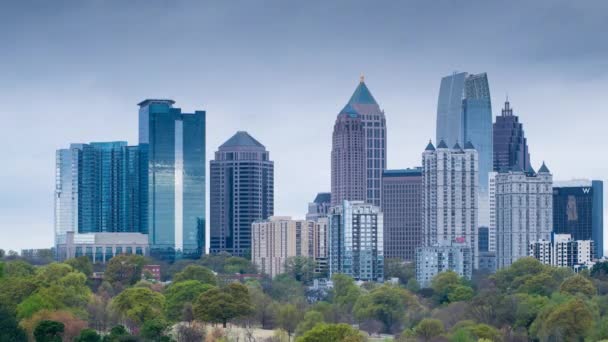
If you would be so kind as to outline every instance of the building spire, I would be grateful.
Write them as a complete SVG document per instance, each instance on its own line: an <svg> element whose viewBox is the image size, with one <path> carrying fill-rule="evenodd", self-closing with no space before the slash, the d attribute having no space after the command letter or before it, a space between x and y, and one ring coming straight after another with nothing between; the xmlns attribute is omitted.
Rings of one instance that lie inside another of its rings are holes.
<svg viewBox="0 0 608 342"><path fill-rule="evenodd" d="M502 111L502 116L511 116L513 115L513 111L511 107L510 108L510 103L508 98L508 94L507 92L504 108Z"/></svg>
<svg viewBox="0 0 608 342"><path fill-rule="evenodd" d="M360 83L364 83L365 77L363 73L361 73L360 78Z"/></svg>

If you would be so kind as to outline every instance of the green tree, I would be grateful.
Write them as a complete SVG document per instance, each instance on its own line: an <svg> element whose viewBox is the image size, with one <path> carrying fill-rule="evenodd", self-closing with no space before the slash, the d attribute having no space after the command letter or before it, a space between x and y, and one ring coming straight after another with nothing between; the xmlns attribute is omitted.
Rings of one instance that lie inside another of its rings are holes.
<svg viewBox="0 0 608 342"><path fill-rule="evenodd" d="M195 303L193 308L195 317L201 321L217 323L222 323L226 328L227 322L235 318L249 316L252 312L253 308L250 297L249 292L247 287L238 283L232 283L223 288L213 288L201 294Z"/></svg>
<svg viewBox="0 0 608 342"><path fill-rule="evenodd" d="M88 328L83 330L82 330L79 336L74 339L74 342L101 342L101 337L94 329L90 329Z"/></svg>
<svg viewBox="0 0 608 342"><path fill-rule="evenodd" d="M315 326L320 323L324 323L324 317L322 313L315 310L311 310L306 312L303 319L297 326L295 331L297 336L300 336L310 330Z"/></svg>
<svg viewBox="0 0 608 342"><path fill-rule="evenodd" d="M368 320L376 320L381 322L384 326L383 332L393 333L400 331L404 319L407 319L406 314L408 307L419 308L416 298L406 290L395 286L384 285L374 289L370 292L359 296L353 310L357 319L361 322Z"/></svg>
<svg viewBox="0 0 608 342"><path fill-rule="evenodd" d="M27 341L27 339L25 331L19 327L18 323L14 316L7 309L0 306L0 341L7 342L23 342Z"/></svg>
<svg viewBox="0 0 608 342"><path fill-rule="evenodd" d="M225 252L222 252L217 254L208 254L202 257L200 261L200 265L207 267L220 274L233 274L237 273L242 274L250 274L257 273L256 267L247 259L239 257L234 257Z"/></svg>
<svg viewBox="0 0 608 342"><path fill-rule="evenodd" d="M286 304L280 306L278 310L277 319L278 326L287 332L290 340L293 333L294 333L296 328L303 317L302 312L297 309L295 305L291 304Z"/></svg>
<svg viewBox="0 0 608 342"><path fill-rule="evenodd" d="M4 276L7 278L20 277L24 277L33 276L35 273L35 268L30 264L24 261L18 260L7 262L4 265Z"/></svg>
<svg viewBox="0 0 608 342"><path fill-rule="evenodd" d="M84 274L88 277L92 276L93 270L93 265L88 256L81 256L79 257L78 257L66 260L65 263L69 265L74 269Z"/></svg>
<svg viewBox="0 0 608 342"><path fill-rule="evenodd" d="M361 293L361 291L358 286L354 283L354 279L346 275L340 274L336 274L332 276L333 285L334 284L332 292L333 302L339 309L342 313L348 316L352 315L353 307Z"/></svg>
<svg viewBox="0 0 608 342"><path fill-rule="evenodd" d="M108 262L103 278L113 284L118 283L125 285L133 285L141 280L142 272L145 260L141 255L120 255L114 257Z"/></svg>
<svg viewBox="0 0 608 342"><path fill-rule="evenodd" d="M449 302L465 301L469 301L474 296L474 292L472 288L467 286L460 285L456 285L448 294L448 298Z"/></svg>
<svg viewBox="0 0 608 342"><path fill-rule="evenodd" d="M458 274L452 271L446 271L438 274L432 279L431 284L435 299L440 303L450 302L450 294L455 301L461 300L469 300L472 296L472 290L469 286L465 285L463 279L458 276ZM452 294L455 290L457 293Z"/></svg>
<svg viewBox="0 0 608 342"><path fill-rule="evenodd" d="M208 284L204 284L197 280L186 280L180 282L171 284L164 293L166 300L166 308L167 318L171 321L177 321L181 319L184 308L187 303L194 303L199 296L206 291L214 287Z"/></svg>
<svg viewBox="0 0 608 342"><path fill-rule="evenodd" d="M436 319L429 318L425 318L419 322L414 329L415 334L417 336L425 341L429 341L433 338L440 335L444 332L444 328L443 324L440 320Z"/></svg>
<svg viewBox="0 0 608 342"><path fill-rule="evenodd" d="M534 258L530 257L525 257L517 260L509 267L500 269L491 277L495 282L496 286L504 292L513 288L513 284L518 278L527 277L531 275L539 274L546 270L547 267Z"/></svg>
<svg viewBox="0 0 608 342"><path fill-rule="evenodd" d="M274 302L272 298L268 295L258 286L250 286L249 291L253 307L254 307L254 314L255 318L261 325L264 330L270 328L274 320L276 313Z"/></svg>
<svg viewBox="0 0 608 342"><path fill-rule="evenodd" d="M64 331L64 324L60 322L44 320L37 325L35 329L33 334L37 342L62 342L62 335Z"/></svg>
<svg viewBox="0 0 608 342"><path fill-rule="evenodd" d="M572 295L581 294L589 298L590 298L596 294L596 290L593 284L590 280L585 277L581 275L575 275L568 278L563 281L560 286L560 292Z"/></svg>
<svg viewBox="0 0 608 342"><path fill-rule="evenodd" d="M573 298L563 303L554 305L547 305L538 316L530 328L530 333L543 341L549 340L570 341L576 341L581 340L589 334L590 330L594 323L594 316L592 311L580 298Z"/></svg>
<svg viewBox="0 0 608 342"><path fill-rule="evenodd" d="M165 304L165 297L161 294L144 287L134 287L127 289L114 298L112 305L118 312L136 324L141 326L145 321L163 317L162 315Z"/></svg>
<svg viewBox="0 0 608 342"><path fill-rule="evenodd" d="M346 342L363 342L366 340L365 336L348 324L332 324L320 323L300 337L295 341L300 342L333 342L337 341Z"/></svg>
<svg viewBox="0 0 608 342"><path fill-rule="evenodd" d="M180 272L176 273L172 281L176 283L188 280L195 280L205 284L213 285L217 285L217 280L215 276L211 270L205 267L197 265L188 265Z"/></svg>
<svg viewBox="0 0 608 342"><path fill-rule="evenodd" d="M314 260L311 258L300 256L296 256L294 257L289 257L285 262L285 273L291 275L293 278L302 283L307 284L311 283L314 277L314 272L316 264Z"/></svg>
<svg viewBox="0 0 608 342"><path fill-rule="evenodd" d="M385 279L398 278L401 285L406 285L411 279L415 279L415 265L412 263L408 263L399 258L387 258L384 265L385 271Z"/></svg>
<svg viewBox="0 0 608 342"><path fill-rule="evenodd" d="M147 320L142 326L140 333L141 337L148 341L162 341L167 339L166 333L170 326L165 320L156 318L156 319Z"/></svg>
<svg viewBox="0 0 608 342"><path fill-rule="evenodd" d="M302 284L289 275L287 274L279 274L271 281L271 285L269 291L270 296L275 300L281 302L290 302L292 303L304 300L304 290Z"/></svg>
<svg viewBox="0 0 608 342"><path fill-rule="evenodd" d="M537 316L548 303L549 299L546 297L538 295L518 294L515 297L516 303L515 322L515 326L523 327L527 329L533 322Z"/></svg>

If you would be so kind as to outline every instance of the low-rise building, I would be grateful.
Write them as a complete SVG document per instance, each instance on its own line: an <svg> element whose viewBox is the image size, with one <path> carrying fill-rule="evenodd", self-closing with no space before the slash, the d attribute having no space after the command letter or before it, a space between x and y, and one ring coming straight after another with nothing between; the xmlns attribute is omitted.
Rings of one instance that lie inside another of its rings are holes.
<svg viewBox="0 0 608 342"><path fill-rule="evenodd" d="M59 261L82 256L87 256L94 263L107 263L113 256L124 254L135 254L145 256L149 255L149 250L148 235L140 233L97 233L77 234L73 232L67 232L57 240L56 249L56 256Z"/></svg>
<svg viewBox="0 0 608 342"><path fill-rule="evenodd" d="M529 255L535 258L544 264L559 267L569 267L575 270L591 267L595 258L594 249L594 244L592 240L573 240L570 234L552 234L551 240L539 240L530 244L529 249Z"/></svg>
<svg viewBox="0 0 608 342"><path fill-rule="evenodd" d="M452 271L456 273L460 276L469 279L472 277L473 263L472 249L463 241L461 242L454 242L450 244L421 247L417 248L416 255L416 279L421 288L429 287L433 278L439 273L447 271Z"/></svg>

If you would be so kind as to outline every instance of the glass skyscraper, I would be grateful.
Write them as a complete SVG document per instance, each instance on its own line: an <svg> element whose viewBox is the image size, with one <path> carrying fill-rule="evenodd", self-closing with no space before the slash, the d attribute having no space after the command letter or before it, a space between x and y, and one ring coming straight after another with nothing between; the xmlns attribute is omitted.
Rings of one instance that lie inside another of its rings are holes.
<svg viewBox="0 0 608 342"><path fill-rule="evenodd" d="M180 108L174 108L174 100L148 99L139 104L139 147L141 152L140 173L142 190L142 226L149 235L151 254L166 259L172 259L178 257L188 257L197 258L205 251L205 185L206 181L205 168L205 143L206 115L205 111L196 111L192 113L182 113Z"/></svg>
<svg viewBox="0 0 608 342"><path fill-rule="evenodd" d="M210 244L210 253L226 252L236 256L251 258L251 231L253 222L266 219L274 214L274 163L269 158L269 153L263 145L246 132L239 131L218 148L214 160L210 161L210 231L211 235Z"/></svg>
<svg viewBox="0 0 608 342"><path fill-rule="evenodd" d="M529 172L533 171L530 164L530 156L526 139L524 133L523 124L519 122L518 116L514 115L512 109L508 100L505 103L501 116L497 116L493 128L493 142L494 146L493 169L498 172L519 171Z"/></svg>

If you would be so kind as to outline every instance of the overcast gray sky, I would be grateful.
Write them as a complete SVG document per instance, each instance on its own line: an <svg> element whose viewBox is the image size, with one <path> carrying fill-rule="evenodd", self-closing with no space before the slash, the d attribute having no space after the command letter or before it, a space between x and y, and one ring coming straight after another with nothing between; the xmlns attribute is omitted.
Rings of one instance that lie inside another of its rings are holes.
<svg viewBox="0 0 608 342"><path fill-rule="evenodd" d="M53 243L54 150L75 142L122 140L137 143L137 103L146 98L172 98L187 113L197 109L207 110L207 157L237 130L247 130L270 150L275 166L275 214L303 217L316 192L330 190L331 133L336 115L352 94L362 72L372 93L386 113L388 132L388 168L404 168L418 165L427 140L434 136L437 94L441 77L456 71L488 72L495 116L499 114L506 93L524 125L534 167L545 161L557 180L576 178L608 179L607 137L608 117L608 2L600 1L436 1L258 1L2 1L0 5L0 140L4 152L0 168L0 249L45 248Z"/></svg>

